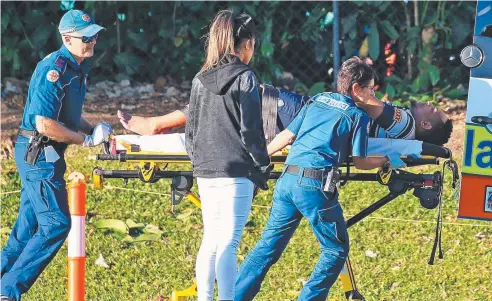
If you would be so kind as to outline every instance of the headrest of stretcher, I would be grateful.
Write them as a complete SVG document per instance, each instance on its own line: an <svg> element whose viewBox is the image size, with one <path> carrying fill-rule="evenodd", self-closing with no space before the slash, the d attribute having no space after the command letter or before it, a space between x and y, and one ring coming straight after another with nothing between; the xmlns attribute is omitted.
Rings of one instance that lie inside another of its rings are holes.
<svg viewBox="0 0 492 301"><path fill-rule="evenodd" d="M114 136L112 143L110 147L111 153L115 154L124 151L132 151L147 152L161 154L177 154L186 155L185 142L185 138L183 133L176 133L174 134L169 134L145 136L135 135L120 135ZM434 145L415 140L394 139L384 138L368 138L368 152L369 156L383 156L397 152L404 156L409 156L417 154L424 156L430 156L440 158L450 158L451 154L450 150L441 146Z"/></svg>

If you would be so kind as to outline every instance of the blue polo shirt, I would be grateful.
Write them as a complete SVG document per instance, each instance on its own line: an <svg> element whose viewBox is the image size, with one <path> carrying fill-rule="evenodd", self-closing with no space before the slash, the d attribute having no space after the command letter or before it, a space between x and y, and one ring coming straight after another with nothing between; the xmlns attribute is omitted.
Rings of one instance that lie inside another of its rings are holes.
<svg viewBox="0 0 492 301"><path fill-rule="evenodd" d="M355 106L354 101L348 96L336 93L321 93L313 97L310 104L304 106L297 116L288 126L288 130L295 134L296 138L290 150L285 164L292 165L296 165L308 168L321 169L328 166L338 166L346 160L349 155L360 157L366 157L368 136L367 129L369 121L369 117L365 111Z"/></svg>
<svg viewBox="0 0 492 301"><path fill-rule="evenodd" d="M87 77L90 67L89 63L86 59L79 65L65 46L62 46L59 50L50 54L38 63L30 81L27 99L21 124L21 128L27 130L36 130L36 125L35 116L38 115L50 118L59 122L68 128L74 131L78 131L83 103L85 98Z"/></svg>

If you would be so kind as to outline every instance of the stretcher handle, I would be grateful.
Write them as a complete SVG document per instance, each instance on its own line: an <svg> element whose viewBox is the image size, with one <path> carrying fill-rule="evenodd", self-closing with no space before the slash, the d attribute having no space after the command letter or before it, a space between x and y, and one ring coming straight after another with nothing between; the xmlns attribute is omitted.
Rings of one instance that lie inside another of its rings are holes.
<svg viewBox="0 0 492 301"><path fill-rule="evenodd" d="M408 167L411 167L425 165L439 165L440 163L438 158L411 158L407 157L402 159Z"/></svg>
<svg viewBox="0 0 492 301"><path fill-rule="evenodd" d="M448 148L428 143L423 142L422 145L422 155L427 156L433 156L441 158L451 158L452 154L450 150Z"/></svg>
<svg viewBox="0 0 492 301"><path fill-rule="evenodd" d="M95 155L89 155L89 160L119 160L121 159L119 154L114 154L116 155L110 154L97 154Z"/></svg>

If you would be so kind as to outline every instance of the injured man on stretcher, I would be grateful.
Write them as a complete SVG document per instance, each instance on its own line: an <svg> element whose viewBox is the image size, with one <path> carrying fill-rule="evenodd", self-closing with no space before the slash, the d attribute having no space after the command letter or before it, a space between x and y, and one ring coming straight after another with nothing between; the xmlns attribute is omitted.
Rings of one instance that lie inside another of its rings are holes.
<svg viewBox="0 0 492 301"><path fill-rule="evenodd" d="M452 131L452 122L444 112L429 103L423 103L413 102L410 109L397 106L380 100L374 96L371 100L364 104L359 105L367 112L371 120L368 126L369 139L368 150L370 155L385 155L391 152L397 152L403 156L412 155L418 157L422 154L422 142L426 142L426 145L442 145L448 142ZM185 126L188 106L162 116L152 117L133 116L126 112L118 111L118 118L126 129L143 136L121 135L117 140L132 144L147 145L141 150L150 151L163 151L162 146L166 145L166 152L185 153L183 135L156 135L167 133L172 129ZM286 128L296 116L303 106L309 104L311 98L279 89L266 84L261 86L263 111L268 110L268 106L273 103L274 107L269 108L273 115L263 114L265 134L268 134L267 123L274 125L274 136ZM274 137L267 137L267 142L271 141Z"/></svg>

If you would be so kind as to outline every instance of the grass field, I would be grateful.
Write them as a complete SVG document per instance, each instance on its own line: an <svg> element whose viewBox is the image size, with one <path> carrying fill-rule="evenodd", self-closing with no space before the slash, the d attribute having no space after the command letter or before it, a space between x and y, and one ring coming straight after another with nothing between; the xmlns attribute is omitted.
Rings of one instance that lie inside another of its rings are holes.
<svg viewBox="0 0 492 301"><path fill-rule="evenodd" d="M349 230L351 239L351 258L360 292L369 300L492 300L492 223L456 219L458 202L452 196L450 185L446 185L445 191L443 243L444 260L438 260L433 267L427 264L434 240L436 210L428 210L420 206L419 201L409 191ZM134 179L126 188L139 191L112 189L96 190L90 185L87 192L86 271L86 300L167 300L173 290L187 288L194 278L194 263L201 238L201 211L185 200L171 213L169 180L147 185ZM280 260L270 271L256 300L295 300L303 282L307 280L319 255L318 245L307 223L303 221ZM23 301L54 300L66 300L67 286L67 249L65 245L25 297ZM2 164L1 237L4 246L17 215L19 195L3 193L20 189L20 180L13 161L4 160ZM375 183L351 182L342 190L340 199L347 219L387 193L387 188ZM257 241L266 222L272 193L271 191L260 193L257 197L239 249L240 262ZM157 242L134 242L135 238L131 238L96 228L97 222L104 219L133 220L155 230L149 232L157 233ZM90 161L86 159L89 152L79 147L70 147L66 155L69 167L67 173L76 170L88 175L96 165L106 168L125 169L128 165ZM345 300L339 281L333 287L328 300ZM124 187L122 180L108 180L105 184L116 187ZM101 254L109 267L94 264ZM434 173L436 167L423 169ZM371 250L376 256L366 256ZM446 181L450 183L449 171ZM176 169L184 166L170 166ZM92 154L100 150L92 149Z"/></svg>

